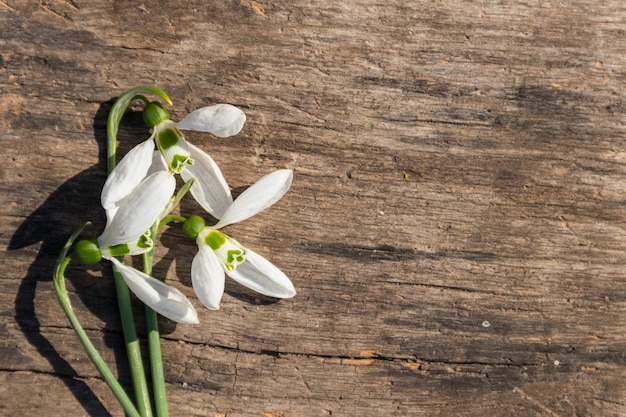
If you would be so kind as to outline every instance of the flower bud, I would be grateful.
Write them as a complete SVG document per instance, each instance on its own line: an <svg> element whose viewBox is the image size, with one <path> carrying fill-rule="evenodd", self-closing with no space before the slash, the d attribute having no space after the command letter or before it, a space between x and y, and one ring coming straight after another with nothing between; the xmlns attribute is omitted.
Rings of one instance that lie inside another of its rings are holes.
<svg viewBox="0 0 626 417"><path fill-rule="evenodd" d="M169 120L169 115L166 109L158 102L151 102L143 109L143 117L146 124L151 128L152 128L164 121Z"/></svg>
<svg viewBox="0 0 626 417"><path fill-rule="evenodd" d="M196 240L200 232L205 228L206 224L204 219L199 216L193 215L188 218L183 224L182 229L185 235L194 240Z"/></svg>
<svg viewBox="0 0 626 417"><path fill-rule="evenodd" d="M74 250L74 256L84 265L91 265L97 263L102 259L102 255L100 250L96 242L92 240L81 240L76 243Z"/></svg>

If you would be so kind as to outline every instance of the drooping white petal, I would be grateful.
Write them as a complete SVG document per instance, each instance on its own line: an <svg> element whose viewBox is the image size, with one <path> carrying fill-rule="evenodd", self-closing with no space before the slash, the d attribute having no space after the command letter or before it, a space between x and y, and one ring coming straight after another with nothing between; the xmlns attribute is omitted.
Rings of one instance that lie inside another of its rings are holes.
<svg viewBox="0 0 626 417"><path fill-rule="evenodd" d="M286 169L275 171L263 177L237 197L224 214L215 226L216 229L224 227L230 224L240 222L256 214L274 204L287 192L291 185L293 177L293 171Z"/></svg>
<svg viewBox="0 0 626 417"><path fill-rule="evenodd" d="M237 266L235 270L227 272L228 276L243 285L255 291L268 296L279 298L290 298L296 295L295 289L292 283L286 275L278 268L262 256L247 248L246 260L243 263Z"/></svg>
<svg viewBox="0 0 626 417"><path fill-rule="evenodd" d="M196 311L185 295L175 288L167 285L160 281L146 274L131 267L125 265L113 257L111 260L117 268L131 291L145 304L156 312L171 320L181 323L188 324L194 324L199 322Z"/></svg>
<svg viewBox="0 0 626 417"><path fill-rule="evenodd" d="M240 132L245 122L246 118L245 114L237 107L227 104L219 104L214 106L204 107L196 110L187 115L184 119L177 123L177 128L185 130L193 130L205 132L209 132L219 137L223 138L235 135Z"/></svg>
<svg viewBox="0 0 626 417"><path fill-rule="evenodd" d="M225 279L224 271L215 253L205 244L198 242L199 250L192 262L191 274L193 287L200 301L208 308L214 310L219 309L221 299L224 291Z"/></svg>
<svg viewBox="0 0 626 417"><path fill-rule="evenodd" d="M103 233L98 239L98 243L101 248L106 248L116 245L135 241L153 225L172 196L175 189L175 178L166 171L159 171L143 180L130 194L121 201L115 216Z"/></svg>
<svg viewBox="0 0 626 417"><path fill-rule="evenodd" d="M233 201L231 193L227 183L221 171L215 162L210 156L200 149L192 144L187 142L191 157L194 161L193 165L187 166L181 173L182 178L186 181L193 177L197 178L190 190L191 193L198 203L208 212L217 219L221 218Z"/></svg>
<svg viewBox="0 0 626 417"><path fill-rule="evenodd" d="M109 175L103 187L101 195L101 201L103 208L110 209L117 205L115 204L125 197L144 179L152 163L152 154L155 148L154 141L150 138L131 149L124 157Z"/></svg>
<svg viewBox="0 0 626 417"><path fill-rule="evenodd" d="M153 151L152 156L152 162L146 176L148 176L156 172L168 169L167 164L163 158L160 151L158 149Z"/></svg>

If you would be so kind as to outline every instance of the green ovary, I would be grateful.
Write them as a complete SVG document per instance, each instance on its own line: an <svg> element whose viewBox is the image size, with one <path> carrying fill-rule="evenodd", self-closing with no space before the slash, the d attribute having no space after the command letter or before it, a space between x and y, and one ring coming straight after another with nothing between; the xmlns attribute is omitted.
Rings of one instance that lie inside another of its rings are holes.
<svg viewBox="0 0 626 417"><path fill-rule="evenodd" d="M210 247L215 251L219 250L222 246L226 243L227 239L226 235L216 230L211 230L204 239L206 244Z"/></svg>

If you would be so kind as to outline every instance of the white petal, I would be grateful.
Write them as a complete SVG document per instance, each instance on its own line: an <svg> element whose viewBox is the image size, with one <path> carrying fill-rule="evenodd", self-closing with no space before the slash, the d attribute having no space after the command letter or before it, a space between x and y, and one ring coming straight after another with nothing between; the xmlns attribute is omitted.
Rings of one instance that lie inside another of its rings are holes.
<svg viewBox="0 0 626 417"><path fill-rule="evenodd" d="M146 176L148 176L156 172L160 171L167 170L167 165L161 154L162 153L158 150L154 150L152 154L152 162Z"/></svg>
<svg viewBox="0 0 626 417"><path fill-rule="evenodd" d="M116 245L135 241L154 224L174 193L175 185L175 178L166 171L159 171L143 180L131 193L121 201L114 218L98 239L98 243L101 248L105 248Z"/></svg>
<svg viewBox="0 0 626 417"><path fill-rule="evenodd" d="M142 302L151 308L156 312L171 320L181 323L190 324L198 323L197 313L187 298L178 290L142 272L123 264L113 257L111 260L118 269L129 288Z"/></svg>
<svg viewBox="0 0 626 417"><path fill-rule="evenodd" d="M119 208L119 206L115 205L110 208L106 209L105 210L106 220L107 218L106 227L104 228L109 228L112 221L115 216L116 213Z"/></svg>
<svg viewBox="0 0 626 417"><path fill-rule="evenodd" d="M221 171L213 159L202 150L188 142L187 143L191 156L194 161L193 165L187 166L181 173L182 178L186 181L193 177L197 178L190 190L191 193L198 203L208 212L217 219L221 218L224 213L233 201L231 193L227 183Z"/></svg>
<svg viewBox="0 0 626 417"><path fill-rule="evenodd" d="M193 287L200 301L208 308L214 310L219 309L221 299L224 291L225 279L224 271L218 259L212 250L203 243L199 243L199 251L192 261L192 265L191 274Z"/></svg>
<svg viewBox="0 0 626 417"><path fill-rule="evenodd" d="M263 177L239 195L214 227L218 229L234 223L240 222L256 214L274 204L287 192L291 185L293 177L293 171L286 169L275 171Z"/></svg>
<svg viewBox="0 0 626 417"><path fill-rule="evenodd" d="M214 106L204 107L196 110L187 115L184 119L177 123L177 128L185 130L195 130L205 132L209 132L219 137L223 138L235 135L240 132L245 122L246 118L245 114L238 108L228 104L219 104Z"/></svg>
<svg viewBox="0 0 626 417"><path fill-rule="evenodd" d="M109 175L102 190L101 197L101 202L104 209L112 209L118 202L129 194L145 177L152 163L152 155L155 148L154 141L150 138L129 151Z"/></svg>
<svg viewBox="0 0 626 417"><path fill-rule="evenodd" d="M227 271L228 276L243 285L255 291L268 296L279 298L290 298L296 295L295 289L292 283L286 275L278 268L262 256L248 249L247 250L246 259L242 264L238 265L234 271Z"/></svg>

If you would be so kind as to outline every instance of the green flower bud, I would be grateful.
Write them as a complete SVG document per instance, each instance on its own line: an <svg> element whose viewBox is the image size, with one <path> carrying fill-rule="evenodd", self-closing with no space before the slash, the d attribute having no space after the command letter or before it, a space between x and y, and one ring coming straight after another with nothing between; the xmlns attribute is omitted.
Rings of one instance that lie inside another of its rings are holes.
<svg viewBox="0 0 626 417"><path fill-rule="evenodd" d="M185 235L194 240L196 240L199 234L206 226L205 220L199 216L193 215L186 220L183 224L182 229Z"/></svg>
<svg viewBox="0 0 626 417"><path fill-rule="evenodd" d="M143 117L146 124L151 128L152 128L164 121L169 120L169 115L166 109L158 102L151 102L143 109Z"/></svg>
<svg viewBox="0 0 626 417"><path fill-rule="evenodd" d="M97 263L102 259L102 255L100 250L95 240L80 240L75 244L74 251L74 256L84 265L91 265Z"/></svg>

